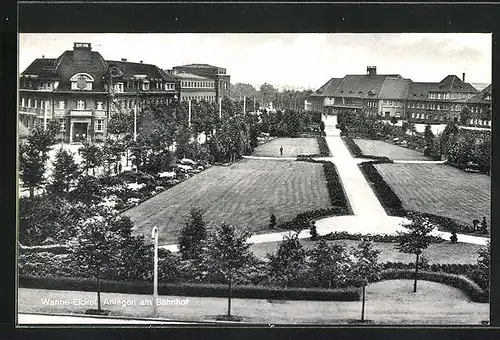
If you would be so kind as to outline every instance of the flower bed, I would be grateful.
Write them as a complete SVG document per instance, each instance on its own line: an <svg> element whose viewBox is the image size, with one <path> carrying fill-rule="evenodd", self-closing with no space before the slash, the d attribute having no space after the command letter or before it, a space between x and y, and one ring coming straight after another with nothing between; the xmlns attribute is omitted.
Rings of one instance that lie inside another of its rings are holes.
<svg viewBox="0 0 500 340"><path fill-rule="evenodd" d="M368 239L374 242L380 242L395 243L399 240L397 235L393 234L371 234L351 233L344 231L338 232L332 232L326 235L318 236L318 239L333 240L355 240ZM432 236L432 243L441 243L445 240L436 236Z"/></svg>
<svg viewBox="0 0 500 340"><path fill-rule="evenodd" d="M310 228L312 220L332 216L341 216L347 214L347 210L343 207L339 206L337 206L327 209L320 209L297 214L297 216L291 221L285 222L277 226L278 228L290 230L301 230Z"/></svg>

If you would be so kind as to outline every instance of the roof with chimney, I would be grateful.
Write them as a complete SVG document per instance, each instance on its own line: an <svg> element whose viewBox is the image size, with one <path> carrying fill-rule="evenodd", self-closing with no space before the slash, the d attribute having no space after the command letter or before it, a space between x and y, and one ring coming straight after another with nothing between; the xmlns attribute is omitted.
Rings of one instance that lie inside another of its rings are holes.
<svg viewBox="0 0 500 340"><path fill-rule="evenodd" d="M452 92L475 93L478 91L469 83L463 82L460 78L455 75L448 75L440 82L436 86L435 91L442 92Z"/></svg>
<svg viewBox="0 0 500 340"><path fill-rule="evenodd" d="M469 99L467 101L468 104L486 104L491 105L492 87L491 83L490 85L489 85L477 94ZM485 98L489 97L489 99Z"/></svg>
<svg viewBox="0 0 500 340"><path fill-rule="evenodd" d="M220 67L207 64L203 64L193 63L194 64L189 64L177 66L174 67L174 69L177 68L215 68L219 69Z"/></svg>
<svg viewBox="0 0 500 340"><path fill-rule="evenodd" d="M433 82L414 82L412 81L409 87L409 91L408 94L407 99L412 100L420 100L427 99L429 96L429 92L431 92L435 90L437 83Z"/></svg>

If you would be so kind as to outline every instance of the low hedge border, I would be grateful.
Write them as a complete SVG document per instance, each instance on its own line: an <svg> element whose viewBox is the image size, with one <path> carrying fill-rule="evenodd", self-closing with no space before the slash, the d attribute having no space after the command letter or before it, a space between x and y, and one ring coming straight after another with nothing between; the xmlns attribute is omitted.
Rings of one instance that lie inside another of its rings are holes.
<svg viewBox="0 0 500 340"><path fill-rule="evenodd" d="M360 290L354 287L340 289L298 288L283 289L278 287L267 287L246 285L232 286L232 298L268 299L279 300L285 296L287 300L341 301L360 301ZM71 278L58 278L21 276L19 279L19 288L26 288L45 289L58 290L97 291L97 284L95 280ZM228 293L228 286L224 284L171 284L161 283L157 286L159 295L182 296L213 297L222 297L226 298ZM108 293L141 294L152 294L153 287L151 282L129 282L109 281L103 280L100 282L101 292Z"/></svg>
<svg viewBox="0 0 500 340"><path fill-rule="evenodd" d="M474 282L465 276L461 275L437 272L419 271L418 276L418 280L430 281L445 284L459 289L465 293L472 301L482 303L489 303L489 295ZM415 274L414 270L406 270L386 270L382 272L380 281L385 280L405 279L414 280Z"/></svg>
<svg viewBox="0 0 500 340"><path fill-rule="evenodd" d="M383 163L392 163L393 161L387 157L386 156L370 155L364 154L357 144L354 141L351 137L342 137L342 138L348 149L353 157L358 158L366 158L375 160L377 162L371 162L374 163L380 164Z"/></svg>
<svg viewBox="0 0 500 340"><path fill-rule="evenodd" d="M336 206L331 208L325 209L321 209L310 211L305 212L297 214L293 220L279 224L277 228L289 230L302 230L310 228L312 225L312 221L320 218L332 216L342 216L347 214L345 207L340 206Z"/></svg>
<svg viewBox="0 0 500 340"><path fill-rule="evenodd" d="M405 209L403 209L402 203L398 196L394 192L375 168L371 162L358 164L363 174L373 188L376 195L382 205L386 211L388 215L393 216L405 217L407 213Z"/></svg>
<svg viewBox="0 0 500 340"><path fill-rule="evenodd" d="M330 150L326 141L325 137L322 136L317 138L317 141L321 157L327 157L331 156Z"/></svg>
<svg viewBox="0 0 500 340"><path fill-rule="evenodd" d="M371 234L351 233L344 231L339 232L332 232L326 235L318 236L318 239L331 240L329 241L336 240L353 240L357 241L363 239L368 239L374 242L396 243L400 240L397 235L385 234ZM431 236L432 240L431 242L436 243L441 243L445 241L445 240L439 237L435 236Z"/></svg>
<svg viewBox="0 0 500 340"><path fill-rule="evenodd" d="M429 213L418 212L412 211L408 211L408 213L417 213L424 217L428 218L432 222L436 223L438 225L438 229L442 231L448 232L452 232L454 231L458 233L471 235L478 236L488 237L489 233L487 234L483 234L478 232L474 232L471 226L464 225L455 221L452 218L436 215Z"/></svg>
<svg viewBox="0 0 500 340"><path fill-rule="evenodd" d="M339 176L335 165L331 162L320 160L315 160L309 157L303 158L297 158L297 161L302 161L314 163L322 163L327 183L327 187L330 199L332 206L337 207L342 207L345 211L344 215L353 215L352 207L351 207Z"/></svg>

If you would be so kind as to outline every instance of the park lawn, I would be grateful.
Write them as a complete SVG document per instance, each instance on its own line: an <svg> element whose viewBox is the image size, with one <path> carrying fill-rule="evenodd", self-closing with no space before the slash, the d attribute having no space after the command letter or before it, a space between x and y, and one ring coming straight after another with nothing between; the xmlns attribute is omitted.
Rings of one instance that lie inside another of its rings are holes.
<svg viewBox="0 0 500 340"><path fill-rule="evenodd" d="M471 225L473 219L481 220L484 215L490 227L491 223L491 180L490 176L474 173L468 173L450 166L437 164L376 164L375 167L386 182L403 203L403 209L428 213L451 218L462 224Z"/></svg>
<svg viewBox="0 0 500 340"><path fill-rule="evenodd" d="M366 290L366 318L377 324L457 324L461 325L472 324L479 325L481 321L489 319L489 304L470 302L464 293L455 288L432 282L419 281L417 294L412 293L412 280L391 280L370 284ZM289 301L275 303L262 299L232 299L232 314L243 317L243 322L251 323L280 324L346 324L349 320L360 319L361 302L301 301ZM64 291L19 288L18 293L18 313L63 313L82 314L88 309L95 309L96 292ZM159 296L160 301L184 301L184 305L158 305L158 317L176 320L195 321L213 321L216 315L227 313L227 298L171 296ZM110 311L110 316L120 316L146 318L152 316L152 305L140 305L141 301L150 300L152 295L101 293L102 308ZM52 306L42 303L42 298L51 299L67 299L71 301L94 301L93 305L77 305L73 304ZM129 305L110 305L109 302L124 301Z"/></svg>
<svg viewBox="0 0 500 340"><path fill-rule="evenodd" d="M266 157L280 157L280 147L283 146L283 157L296 157L297 155L314 154L319 154L319 147L316 138L277 138L254 149L253 156Z"/></svg>
<svg viewBox="0 0 500 340"><path fill-rule="evenodd" d="M411 149L388 143L384 141L378 140L356 139L352 139L358 146L361 150L364 155L377 156L382 156L387 157L392 160L431 160L419 152Z"/></svg>
<svg viewBox="0 0 500 340"><path fill-rule="evenodd" d="M451 244L448 240L443 242L430 244L428 248L423 251L424 258L427 258L430 264L476 264L478 257L477 251L481 246L472 244L464 243ZM414 255L400 252L395 248L395 243L381 242L374 242L374 247L381 251L379 258L380 262L397 262L412 263L416 260ZM265 259L267 253L274 253L278 248L279 242L269 242L251 245L251 249L258 258ZM343 244L349 249L352 247L356 247L359 241L349 240L335 240L333 241L326 241L330 244ZM317 242L302 238L301 243L305 249L310 249L314 247Z"/></svg>
<svg viewBox="0 0 500 340"><path fill-rule="evenodd" d="M298 213L331 207L322 164L292 161L244 159L230 166L214 166L187 180L161 193L124 213L132 219L137 233L143 234L149 239L153 226L159 227L159 245L175 244L191 206L198 206L205 209L205 220L217 223L226 222L234 225L240 230L246 228L254 234L269 231L269 220L271 213L275 213L277 224L293 219Z"/></svg>

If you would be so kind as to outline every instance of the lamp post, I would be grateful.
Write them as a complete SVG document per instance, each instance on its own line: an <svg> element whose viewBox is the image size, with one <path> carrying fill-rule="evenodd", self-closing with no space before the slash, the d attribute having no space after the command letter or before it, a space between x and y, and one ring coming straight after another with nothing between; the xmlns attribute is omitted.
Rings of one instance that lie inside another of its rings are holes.
<svg viewBox="0 0 500 340"><path fill-rule="evenodd" d="M154 242L154 271L153 292L153 316L156 317L157 315L157 311L158 289L158 230L156 226L152 228L152 238Z"/></svg>
<svg viewBox="0 0 500 340"><path fill-rule="evenodd" d="M64 134L66 130L65 129L65 124L63 123L62 122L60 126L61 138L61 148L63 148L63 146Z"/></svg>

